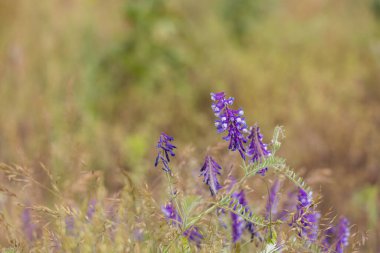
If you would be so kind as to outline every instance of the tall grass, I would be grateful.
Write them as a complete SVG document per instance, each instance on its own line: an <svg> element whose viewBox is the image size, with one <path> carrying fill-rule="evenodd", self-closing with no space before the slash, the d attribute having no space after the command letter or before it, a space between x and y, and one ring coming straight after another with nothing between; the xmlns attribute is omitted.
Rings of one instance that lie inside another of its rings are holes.
<svg viewBox="0 0 380 253"><path fill-rule="evenodd" d="M49 185L50 179L41 167L49 168L67 202L90 198L86 188L97 189L91 182L95 176L107 196L120 191L126 183L119 175L124 171L138 186L147 181L149 188L160 187L159 172L150 170L153 153L151 143L162 128L176 136L179 146L191 143L182 156L187 157L194 148L218 143L217 138L208 132L212 116L208 109L209 90L227 90L245 105L247 115L253 115L259 122L266 136L276 124L285 125L287 130L287 141L280 153L290 161L292 167L300 168L309 184L315 189L321 188L324 200L320 207L327 213L333 205L338 213L346 213L357 226L359 231L366 231L368 224L378 224L378 191L379 111L379 60L378 21L373 14L377 1L303 1L259 1L257 6L245 8L244 1L215 1L194 4L190 1L139 1L140 5L132 1L105 3L86 1L43 1L37 6L27 1L5 1L1 2L0 49L0 160L7 164L18 164L43 185ZM21 199L48 205L52 210L57 197L40 187L32 187L33 197L26 191L10 188ZM370 228L367 234L369 240L365 250L378 250L379 225ZM3 197L2 208L15 209L8 197ZM161 199L164 195L154 191L155 199ZM1 185L7 186L7 178L1 178ZM230 12L230 9L242 11L242 15ZM150 5L159 5L160 12ZM140 48L129 47L136 43Z"/></svg>

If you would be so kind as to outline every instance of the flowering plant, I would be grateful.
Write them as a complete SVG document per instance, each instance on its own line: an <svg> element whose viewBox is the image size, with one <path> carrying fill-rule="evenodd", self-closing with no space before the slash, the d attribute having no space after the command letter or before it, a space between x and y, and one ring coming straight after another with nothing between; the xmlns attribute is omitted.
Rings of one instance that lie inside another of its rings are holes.
<svg viewBox="0 0 380 253"><path fill-rule="evenodd" d="M266 145L257 123L248 129L242 108L232 109L234 98L225 96L224 92L211 93L212 109L216 117L215 124L218 133L225 133L223 140L228 141L228 150L237 151L242 159L243 176L238 180L231 177L224 186L220 184L222 174L226 172L215 157L207 153L203 166L200 166L200 174L203 178L203 182L208 186L212 200L205 203L198 201L196 205L205 207L195 214L189 215L183 202L184 196L172 189L176 187L169 178L173 175L168 175L170 191L169 202L162 207L162 212L168 223L180 236L174 237L168 245L162 245L162 251L169 251L181 236L189 242L188 246L190 249L192 242L198 249L205 248L210 248L210 241L206 242L207 233L206 229L210 231L210 225L202 228L205 220L219 220L211 226L213 231L218 231L218 238L221 242L220 248L235 250L250 249L256 252L287 252L292 251L301 252L342 252L348 244L350 232L347 218L342 218L337 227L333 227L323 231L320 227L321 214L317 209L317 202L313 199L311 188L307 186L303 179L287 166L284 159L276 155L281 143L283 129L276 126L271 143ZM266 176L266 172L271 172L277 177L269 191L268 197L263 216L259 208L260 204L256 204L257 207L251 206L246 196L245 184L256 175ZM297 194L288 195L298 197L292 204L285 200L280 211L279 208L279 192L283 178L290 180L296 188ZM157 147L159 148L155 166L160 157L165 172L171 171L169 167L169 157L160 155L169 151L174 156L172 150L173 144L167 142L163 146L163 140L172 142L174 138L161 134ZM250 235L249 239L244 237L245 230ZM230 222L225 222L230 216ZM282 233L286 230L290 233Z"/></svg>
<svg viewBox="0 0 380 253"><path fill-rule="evenodd" d="M20 212L8 212L4 209L0 209L0 229L4 230L10 246L6 252L102 252L137 252L189 252L193 251L210 252L328 252L342 253L348 248L350 240L350 228L348 219L342 216L335 226L331 223L323 224L322 214L318 209L318 202L309 186L286 163L277 153L281 145L281 140L284 134L282 127L275 127L271 142L265 142L258 124L248 127L242 108L234 109L234 98L227 98L223 92L211 93L212 109L216 117L215 124L218 133L224 133L222 139L228 143L228 147L225 151L232 154L221 157L210 149L203 156L205 160L197 162L193 156L190 160L192 164L186 164L186 159L181 160L181 166L177 166L175 157L181 157L185 152L176 156L177 149L173 137L162 132L156 146L157 155L153 165L161 168L167 180L168 194L164 196L165 200L158 204L152 194L159 195L162 191L153 191L147 187L138 186L127 172L121 171L124 184L121 190L110 195L102 184L104 177L99 171L86 174L86 183L93 177L96 182L94 190L85 194L89 195L86 201L75 202L64 196L58 186L50 171L46 167L41 167L48 177L51 186L39 183L27 168L0 163L0 171L12 183L40 187L60 201L50 205L37 205L25 200L18 201ZM0 186L0 190L10 202L18 196L10 189ZM9 220L12 215L19 215L19 226L12 226ZM241 165L239 169L229 169L237 163ZM197 168L191 181L192 167ZM260 195L264 198L255 199L253 195ZM264 182L267 187L260 187L260 182Z"/></svg>

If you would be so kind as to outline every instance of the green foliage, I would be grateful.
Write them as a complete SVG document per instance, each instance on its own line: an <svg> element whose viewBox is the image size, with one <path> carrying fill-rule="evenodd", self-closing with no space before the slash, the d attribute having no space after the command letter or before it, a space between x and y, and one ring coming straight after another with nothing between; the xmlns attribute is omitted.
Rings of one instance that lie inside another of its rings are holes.
<svg viewBox="0 0 380 253"><path fill-rule="evenodd" d="M263 168L272 168L275 173L284 175L296 185L296 186L301 188L308 192L311 191L310 187L306 185L303 178L297 175L291 168L287 166L284 158L279 157L275 156L276 152L277 152L281 145L280 141L284 136L284 132L282 127L277 126L274 130L272 141L272 155L260 161L247 165L245 164L241 167L244 169L246 177L256 175L257 172Z"/></svg>
<svg viewBox="0 0 380 253"><path fill-rule="evenodd" d="M0 252L5 253L14 253L21 252L19 250L12 248L5 248L7 249L2 249L2 251Z"/></svg>
<svg viewBox="0 0 380 253"><path fill-rule="evenodd" d="M369 228L370 228L374 229L375 225L379 220L379 204L378 200L380 196L378 187L374 186L366 185L368 186L364 186L356 192L355 193L353 197L351 202L351 206L354 208L359 209L357 213L355 214L361 216L365 214L364 216L368 219Z"/></svg>
<svg viewBox="0 0 380 253"><path fill-rule="evenodd" d="M193 213L196 208L202 201L202 197L200 196L193 195L189 195L184 197L181 203L182 203L182 213L185 220L185 223L186 225L186 221L187 217L191 217Z"/></svg>
<svg viewBox="0 0 380 253"><path fill-rule="evenodd" d="M282 174L285 176L295 184L296 186L301 188L308 192L312 191L311 190L310 187L308 187L304 181L304 179L296 174L293 170L286 166L275 166L274 169L278 174Z"/></svg>
<svg viewBox="0 0 380 253"><path fill-rule="evenodd" d="M251 32L253 27L259 23L259 19L263 17L266 10L265 7L269 5L268 2L274 2L270 0L266 1L258 0L259 1L241 0L221 0L219 4L220 4L221 14L221 18L227 26L231 36L242 44Z"/></svg>
<svg viewBox="0 0 380 253"><path fill-rule="evenodd" d="M377 18L380 18L380 1L378 0L372 0L372 5L371 7L373 12Z"/></svg>
<svg viewBox="0 0 380 253"><path fill-rule="evenodd" d="M256 175L257 172L262 169L268 167L278 169L276 168L281 168L285 166L285 159L284 159L280 157L273 156L269 156L269 157L262 160L263 161L258 161L254 163L248 165L244 165L242 166L245 172L246 176L251 176Z"/></svg>
<svg viewBox="0 0 380 253"><path fill-rule="evenodd" d="M222 196L221 200L217 203L218 206L224 209L229 212L235 213L241 217L245 220L254 224L261 227L266 227L270 225L267 221L265 221L264 217L259 216L253 213L251 215L248 211L247 213L246 210L244 206L240 204L236 198L232 198L231 196L227 195L226 196Z"/></svg>

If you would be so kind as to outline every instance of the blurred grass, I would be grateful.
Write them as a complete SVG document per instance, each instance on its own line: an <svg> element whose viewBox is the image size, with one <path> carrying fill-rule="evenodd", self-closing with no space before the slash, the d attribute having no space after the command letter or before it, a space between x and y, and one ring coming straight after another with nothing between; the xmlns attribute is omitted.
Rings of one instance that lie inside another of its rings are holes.
<svg viewBox="0 0 380 253"><path fill-rule="evenodd" d="M0 161L38 168L40 163L52 169L61 187L72 187L82 171L104 170L105 174L105 185L111 192L120 189L122 183L117 176L120 169L130 172L134 180L142 184L147 178L152 184L159 171L151 171L156 138L162 130L174 135L180 149L190 144L196 147L214 146L220 139L214 132L209 99L209 92L224 90L236 98L237 104L243 105L250 125L258 121L266 137L277 123L286 127L287 137L282 152L294 167L304 168L310 175L319 169L331 169L332 183L318 181L313 186L317 189L322 184L325 211L331 207L354 218L353 222L362 231L379 218L379 205L380 99L380 54L378 1L332 1L316 0L258 1L253 4L249 1L215 0L201 2L148 0L140 1L42 1L37 5L25 0L16 1L2 0L0 6ZM379 234L380 225L370 228L368 250L380 249L376 238ZM359 215L364 209L371 218L367 220ZM35 173L44 180L43 174L36 168ZM36 198L47 198L41 192Z"/></svg>

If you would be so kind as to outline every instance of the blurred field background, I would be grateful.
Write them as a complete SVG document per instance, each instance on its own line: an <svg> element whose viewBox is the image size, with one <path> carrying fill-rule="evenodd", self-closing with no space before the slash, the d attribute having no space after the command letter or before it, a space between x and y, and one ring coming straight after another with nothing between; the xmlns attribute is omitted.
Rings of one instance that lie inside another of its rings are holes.
<svg viewBox="0 0 380 253"><path fill-rule="evenodd" d="M363 252L380 252L380 0L307 0L303 1L289 0L218 0L200 1L122 0L116 1L82 0L26 1L0 0L0 161L31 168L42 183L48 179L41 171L41 165L51 169L59 187L65 190L65 197L79 200L88 193L79 188L85 172L102 171L105 175L103 184L110 193L118 191L123 183L120 179L120 170L127 172L137 185L156 184L161 171L153 167L156 141L162 130L173 136L180 153L191 149L196 158L202 161L205 147L214 146L220 141L220 136L215 133L209 95L213 91L225 91L236 98L236 104L243 107L250 124L258 122L268 141L275 125L283 125L287 132L281 153L307 180L312 187L323 195L322 209L347 216L355 226L353 230L368 238ZM43 190L24 191L25 201L48 203L55 198ZM5 198L1 197L0 204L6 206Z"/></svg>

